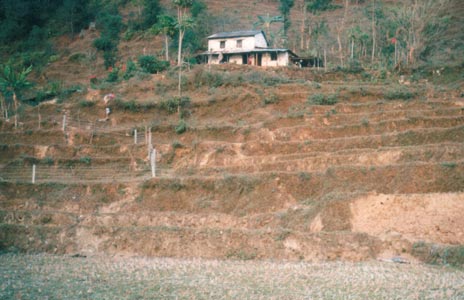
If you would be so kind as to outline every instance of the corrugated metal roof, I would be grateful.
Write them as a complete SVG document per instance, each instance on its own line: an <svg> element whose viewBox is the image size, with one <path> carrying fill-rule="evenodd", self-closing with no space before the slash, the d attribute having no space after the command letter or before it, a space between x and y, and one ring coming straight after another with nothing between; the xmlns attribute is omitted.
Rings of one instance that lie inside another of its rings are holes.
<svg viewBox="0 0 464 300"><path fill-rule="evenodd" d="M264 35L264 32L263 32L259 30L246 30L244 31L224 32L214 34L208 37L208 39L217 39L228 38L241 37L245 37L254 36L261 33Z"/></svg>

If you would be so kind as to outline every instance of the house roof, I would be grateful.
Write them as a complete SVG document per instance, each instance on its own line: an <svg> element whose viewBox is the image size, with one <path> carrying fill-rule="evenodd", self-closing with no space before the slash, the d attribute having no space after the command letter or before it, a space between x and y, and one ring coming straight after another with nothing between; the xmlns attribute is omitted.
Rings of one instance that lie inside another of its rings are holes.
<svg viewBox="0 0 464 300"><path fill-rule="evenodd" d="M261 33L265 36L264 32L260 30L246 30L244 31L224 32L214 34L208 37L208 39L221 39L226 38L245 37L254 36Z"/></svg>

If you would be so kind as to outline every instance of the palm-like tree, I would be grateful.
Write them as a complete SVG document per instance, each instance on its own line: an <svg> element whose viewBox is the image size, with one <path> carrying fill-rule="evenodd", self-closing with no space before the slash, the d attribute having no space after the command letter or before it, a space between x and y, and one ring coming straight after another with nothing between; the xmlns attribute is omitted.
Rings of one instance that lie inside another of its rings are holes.
<svg viewBox="0 0 464 300"><path fill-rule="evenodd" d="M161 33L164 35L165 43L165 57L166 61L169 61L169 37L173 37L175 35L176 27L176 22L173 17L172 17L168 15L163 15L158 18L158 22L152 27L152 29L156 34Z"/></svg>
<svg viewBox="0 0 464 300"><path fill-rule="evenodd" d="M20 72L15 72L10 65L6 65L1 67L0 78L0 89L5 98L12 94L13 98L14 107L15 113L15 129L18 124L18 109L19 105L18 98L18 93L32 86L32 83L27 80L27 77L32 70L32 65L24 69Z"/></svg>
<svg viewBox="0 0 464 300"><path fill-rule="evenodd" d="M276 23L278 22L282 23L284 22L284 18L281 16L270 16L269 13L266 15L258 15L258 21L254 23L254 27L261 26L265 28L265 31L266 35L269 39L271 37L270 34L270 27L272 23Z"/></svg>

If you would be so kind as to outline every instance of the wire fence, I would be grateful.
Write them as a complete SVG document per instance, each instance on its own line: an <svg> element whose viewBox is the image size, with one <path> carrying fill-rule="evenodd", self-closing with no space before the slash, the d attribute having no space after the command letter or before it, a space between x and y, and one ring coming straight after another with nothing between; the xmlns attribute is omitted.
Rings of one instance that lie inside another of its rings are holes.
<svg viewBox="0 0 464 300"><path fill-rule="evenodd" d="M172 170L166 167L158 166L152 161L156 158L152 157L151 163L139 166L122 165L82 166L76 166L56 165L50 166L44 165L12 166L8 166L0 170L0 181L16 183L30 183L34 184L47 183L61 183L65 184L80 183L109 183L114 182L118 183L129 182L139 182L148 180L157 177L169 177L173 175Z"/></svg>
<svg viewBox="0 0 464 300"><path fill-rule="evenodd" d="M159 176L170 174L170 169L157 167L157 153L153 146L151 129L147 126L130 126L126 125L114 126L106 119L91 121L64 114L61 119L54 117L46 119L39 118L37 123L22 124L22 128L13 132L0 132L0 139L12 143L18 144L18 139L33 135L27 128L36 124L35 131L39 130L43 139L43 133L49 133L47 144L70 146L68 133L78 131L89 136L88 143L79 145L86 147L108 148L108 152L113 148L124 146L146 146L146 151L138 152L142 157L135 157L130 152L126 158L114 153L105 153L104 157L100 154L89 155L89 159L92 163L95 159L108 159L108 161L95 164L76 164L64 161L54 162L50 165L43 164L19 165L12 163L0 167L0 181L15 182L46 183L46 182L67 183L102 182L117 182L142 181ZM124 163L124 160L131 162L139 161L146 161L142 164ZM92 144L98 137L98 145Z"/></svg>

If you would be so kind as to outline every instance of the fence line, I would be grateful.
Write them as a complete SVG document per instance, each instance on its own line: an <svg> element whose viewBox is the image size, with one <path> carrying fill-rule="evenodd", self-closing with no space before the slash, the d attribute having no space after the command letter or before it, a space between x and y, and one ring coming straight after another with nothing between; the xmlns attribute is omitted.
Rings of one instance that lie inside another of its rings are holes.
<svg viewBox="0 0 464 300"><path fill-rule="evenodd" d="M82 130L84 124L85 130L90 133L90 146L95 135L106 135L122 137L128 137L133 141L132 145L146 145L148 153L149 160L147 164L143 164L144 168L140 169L137 164L132 164L135 158L128 154L128 163L126 168L121 165L116 167L112 161L105 166L94 166L58 165L54 164L37 166L34 164L31 171L24 167L12 165L7 165L0 170L0 181L23 182L39 183L42 182L61 182L65 183L78 182L113 182L138 181L156 177L156 176L165 172L156 169L156 151L153 147L152 142L152 131L151 127L144 126L143 130L138 131L139 126L120 126L105 128L105 124L101 125L100 122L94 122L72 118L64 113L61 124L61 130L67 139L67 131L75 129ZM119 147L124 144L99 146L97 148L112 147ZM57 131L59 128L47 131ZM112 162L113 166L107 166ZM126 131L125 133L119 131Z"/></svg>
<svg viewBox="0 0 464 300"><path fill-rule="evenodd" d="M166 177L172 175L172 169L156 166L155 158L153 154L150 166L145 165L140 168L131 169L130 167L123 168L113 167L68 167L62 168L54 166L40 166L35 165L29 166L9 168L0 171L0 181L18 183L30 183L34 184L43 183L78 183L101 182L115 182L144 181L155 177L164 176Z"/></svg>

